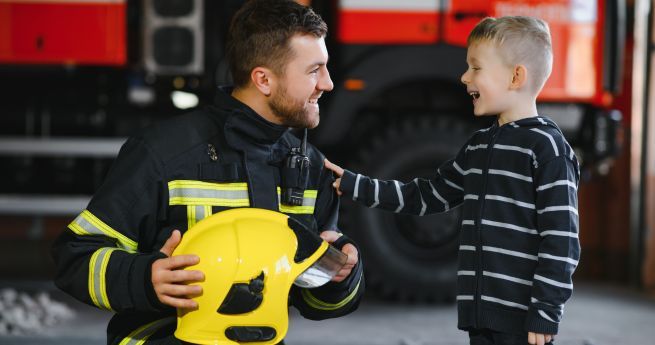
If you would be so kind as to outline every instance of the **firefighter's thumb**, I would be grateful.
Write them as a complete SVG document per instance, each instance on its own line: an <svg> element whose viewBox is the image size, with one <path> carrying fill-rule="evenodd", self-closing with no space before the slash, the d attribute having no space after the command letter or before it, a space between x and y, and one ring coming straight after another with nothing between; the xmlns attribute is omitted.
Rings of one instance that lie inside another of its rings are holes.
<svg viewBox="0 0 655 345"><path fill-rule="evenodd" d="M181 240L181 234L179 230L174 230L171 234L171 235L160 250L160 252L161 252L167 256L170 257L175 249L177 247Z"/></svg>

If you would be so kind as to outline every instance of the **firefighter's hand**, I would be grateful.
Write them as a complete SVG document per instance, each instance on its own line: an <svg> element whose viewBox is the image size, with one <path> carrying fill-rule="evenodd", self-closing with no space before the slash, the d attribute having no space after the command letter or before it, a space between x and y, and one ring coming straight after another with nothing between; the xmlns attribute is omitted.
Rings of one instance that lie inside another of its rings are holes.
<svg viewBox="0 0 655 345"><path fill-rule="evenodd" d="M347 278L358 261L358 251L355 246L349 243L346 243L341 250L345 254L347 255L347 259L346 263L343 268L339 271L335 277L331 280L335 282L340 282ZM328 231L323 231L320 235L321 238L329 243L332 243L338 239L341 235L341 234L335 231L331 230L326 230Z"/></svg>
<svg viewBox="0 0 655 345"><path fill-rule="evenodd" d="M186 267L195 265L199 263L199 257L195 255L184 255L170 256L181 241L181 234L179 230L174 230L160 251L169 257L156 260L153 262L151 280L158 299L161 303L178 308L196 309L199 305L189 297L201 295L202 291L202 287L197 285L188 285L188 283L196 282L204 280L204 275L201 271L183 270Z"/></svg>
<svg viewBox="0 0 655 345"><path fill-rule="evenodd" d="M530 344L543 345L551 341L553 337L551 334L543 334L531 332L529 332L528 335L528 343Z"/></svg>
<svg viewBox="0 0 655 345"><path fill-rule="evenodd" d="M330 170L336 174L337 178L333 184L333 186L335 189L337 193L337 195L341 196L342 192L340 191L340 187L341 177L343 176L344 170L344 169L339 166L334 164L331 162L326 158L325 160L324 158L324 165L326 169Z"/></svg>

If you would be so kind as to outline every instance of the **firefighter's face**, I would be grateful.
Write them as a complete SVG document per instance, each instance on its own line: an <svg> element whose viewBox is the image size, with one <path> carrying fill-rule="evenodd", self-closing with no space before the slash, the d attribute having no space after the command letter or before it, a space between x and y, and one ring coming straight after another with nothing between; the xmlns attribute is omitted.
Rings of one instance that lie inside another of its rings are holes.
<svg viewBox="0 0 655 345"><path fill-rule="evenodd" d="M467 91L472 98L474 109L475 116L495 115L499 115L510 109L513 101L509 89L512 78L512 68L503 61L495 44L487 42L478 42L470 45L467 54L467 60L468 68L461 78L462 83L466 85Z"/></svg>
<svg viewBox="0 0 655 345"><path fill-rule="evenodd" d="M323 92L332 90L333 84L327 69L328 54L324 38L318 38L312 35L294 35L290 42L290 47L294 53L292 57L287 63L283 74L277 77L277 81L272 90L269 105L275 116L279 118L284 125L297 128L315 128L320 122L318 100Z"/></svg>

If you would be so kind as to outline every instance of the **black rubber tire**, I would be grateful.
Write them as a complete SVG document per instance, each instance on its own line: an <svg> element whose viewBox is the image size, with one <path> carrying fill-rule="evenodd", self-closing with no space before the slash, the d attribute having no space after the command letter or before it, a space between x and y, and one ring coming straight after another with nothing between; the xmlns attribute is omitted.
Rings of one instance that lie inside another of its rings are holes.
<svg viewBox="0 0 655 345"><path fill-rule="evenodd" d="M361 248L367 280L367 287L384 299L412 302L446 302L454 300L456 292L456 282L458 239L460 212L457 208L445 213L420 217L400 215L385 211L369 209L344 198L342 207L345 230L355 238ZM370 146L360 152L357 161L350 164L355 171L380 179L394 179L407 182L416 177L432 177L443 162L454 157L473 131L472 127L465 122L453 121L451 117L408 119L399 124L395 124L375 138Z"/></svg>

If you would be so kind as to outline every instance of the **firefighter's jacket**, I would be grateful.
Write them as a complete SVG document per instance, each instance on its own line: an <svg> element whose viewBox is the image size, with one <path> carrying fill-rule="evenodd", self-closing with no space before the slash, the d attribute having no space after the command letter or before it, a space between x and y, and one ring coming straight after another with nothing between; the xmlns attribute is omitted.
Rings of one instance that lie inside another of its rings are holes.
<svg viewBox="0 0 655 345"><path fill-rule="evenodd" d="M54 244L53 254L57 267L55 285L86 304L116 312L108 327L108 344L132 344L144 339L152 340L170 338L175 326L175 309L164 305L158 301L151 282L151 266L154 261L165 256L159 251L174 229L185 231L203 218L226 209L241 207L253 207L280 211L319 231L336 230L339 202L332 188L333 176L323 166L323 155L311 145L307 144L307 154L310 159L310 172L302 206L290 206L280 203L281 169L285 158L292 147L299 147L301 141L285 127L269 123L244 104L231 97L226 91L219 90L214 106L165 121L129 139L123 146L106 179L83 212L68 226ZM342 316L356 309L364 288L362 265L358 263L348 278L340 283L331 282L319 288L309 290L293 286L288 301L307 319L322 319Z"/></svg>

